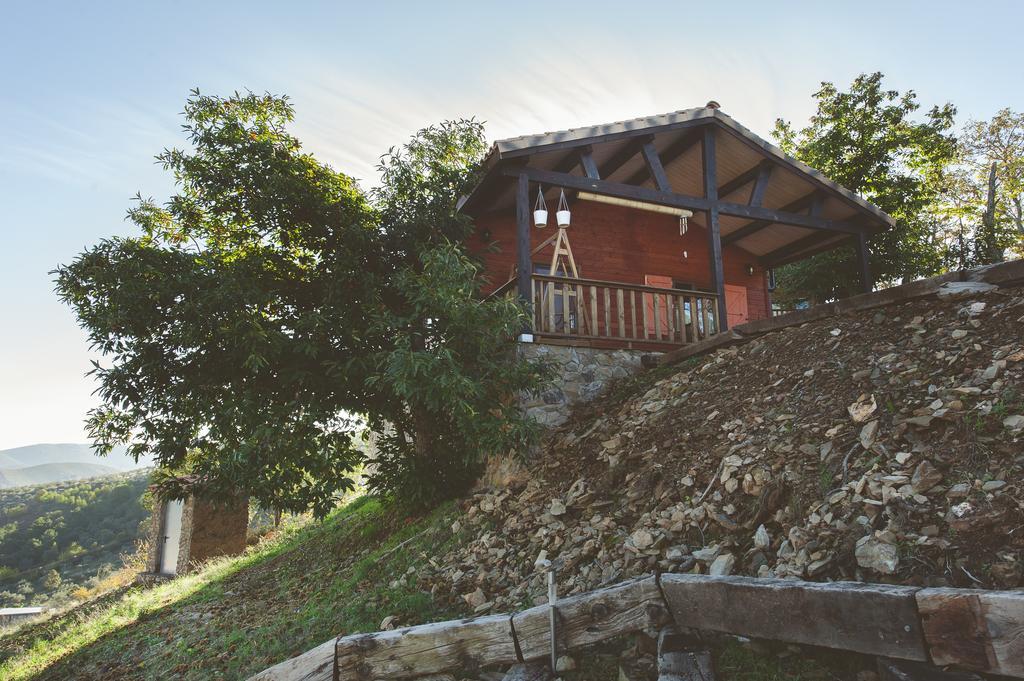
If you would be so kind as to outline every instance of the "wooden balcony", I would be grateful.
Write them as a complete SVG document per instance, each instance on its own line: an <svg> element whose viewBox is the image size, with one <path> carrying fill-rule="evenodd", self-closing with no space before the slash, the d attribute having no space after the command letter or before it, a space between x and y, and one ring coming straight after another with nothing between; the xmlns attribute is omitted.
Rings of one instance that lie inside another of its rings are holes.
<svg viewBox="0 0 1024 681"><path fill-rule="evenodd" d="M575 345L645 349L665 349L703 340L719 332L717 296L707 292L664 288L605 281L533 274L532 279L534 322L533 333L536 341Z"/></svg>

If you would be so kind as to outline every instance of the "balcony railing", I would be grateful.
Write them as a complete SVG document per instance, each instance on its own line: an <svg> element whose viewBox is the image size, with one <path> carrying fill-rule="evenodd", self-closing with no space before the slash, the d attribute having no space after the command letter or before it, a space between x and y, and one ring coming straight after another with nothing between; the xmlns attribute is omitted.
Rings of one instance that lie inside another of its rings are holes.
<svg viewBox="0 0 1024 681"><path fill-rule="evenodd" d="M534 335L540 339L555 338L624 346L683 345L705 339L719 331L717 296L706 292L664 288L596 280L580 279L534 274L532 278L534 321Z"/></svg>

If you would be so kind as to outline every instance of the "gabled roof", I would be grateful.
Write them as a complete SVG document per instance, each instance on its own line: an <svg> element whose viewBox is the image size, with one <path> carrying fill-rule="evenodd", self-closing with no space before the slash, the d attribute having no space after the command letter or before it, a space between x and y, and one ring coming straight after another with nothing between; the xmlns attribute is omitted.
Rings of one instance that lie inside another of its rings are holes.
<svg viewBox="0 0 1024 681"><path fill-rule="evenodd" d="M514 182L507 175L507 167L525 167L583 175L578 166L579 152L588 148L603 180L654 187L637 144L651 140L658 152L674 193L703 196L700 146L694 129L714 126L718 161L719 199L745 204L760 165L773 166L761 206L775 210L802 213L811 210L812 197L818 215L832 220L857 223L872 233L892 226L895 222L884 211L761 138L716 107L699 107L611 123L497 140L486 157L484 177L473 191L459 203L462 210L473 215L514 208ZM816 234L818 230L786 224L760 224L753 230L750 218L723 216L721 223L722 242L735 244L761 257L797 259L841 243L849 234Z"/></svg>

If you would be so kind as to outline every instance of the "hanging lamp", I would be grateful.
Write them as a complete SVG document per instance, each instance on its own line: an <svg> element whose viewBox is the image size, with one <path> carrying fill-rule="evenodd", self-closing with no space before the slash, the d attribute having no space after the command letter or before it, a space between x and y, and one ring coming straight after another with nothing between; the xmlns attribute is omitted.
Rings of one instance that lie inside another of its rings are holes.
<svg viewBox="0 0 1024 681"><path fill-rule="evenodd" d="M543 228L547 225L548 215L544 198L542 188L538 186L538 195L535 203L534 216L534 223L537 228Z"/></svg>

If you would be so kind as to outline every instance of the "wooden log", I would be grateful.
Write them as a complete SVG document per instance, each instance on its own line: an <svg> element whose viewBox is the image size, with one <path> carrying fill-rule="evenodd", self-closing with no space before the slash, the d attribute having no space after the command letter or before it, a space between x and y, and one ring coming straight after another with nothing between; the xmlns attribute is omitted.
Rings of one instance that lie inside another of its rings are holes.
<svg viewBox="0 0 1024 681"><path fill-rule="evenodd" d="M763 638L919 661L928 660L914 596L918 588L849 582L815 583L790 580L672 574L662 576L661 585L677 626L709 630L757 638Z"/></svg>
<svg viewBox="0 0 1024 681"><path fill-rule="evenodd" d="M939 665L954 665L978 671L1024 678L1024 592L996 592L962 589L922 589L916 593L917 606L921 617L925 640L933 662Z"/></svg>
<svg viewBox="0 0 1024 681"><path fill-rule="evenodd" d="M505 675L502 681L553 681L554 676L548 666L540 664L519 664L513 666Z"/></svg>
<svg viewBox="0 0 1024 681"><path fill-rule="evenodd" d="M332 639L296 657L284 661L250 677L247 681L332 681L335 661L335 649L338 639Z"/></svg>
<svg viewBox="0 0 1024 681"><path fill-rule="evenodd" d="M518 661L508 614L496 615L435 623L376 633L356 635L338 639L336 649L336 681L365 681L371 679L407 679L459 669L474 670L488 665L511 664Z"/></svg>
<svg viewBox="0 0 1024 681"><path fill-rule="evenodd" d="M627 582L594 592L568 597L557 602L559 650L568 650L650 627L659 628L669 621L669 615L655 578L651 576ZM541 605L512 616L512 623L524 661L543 658L550 653L548 605Z"/></svg>

